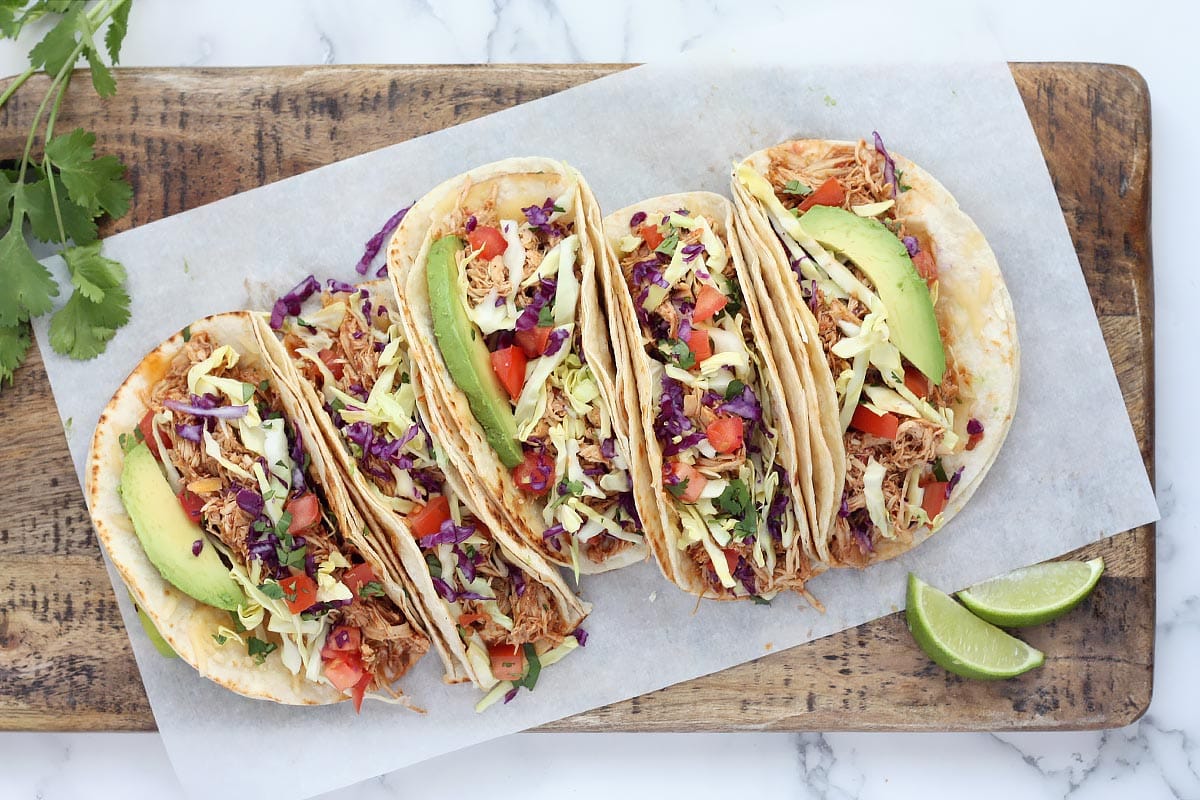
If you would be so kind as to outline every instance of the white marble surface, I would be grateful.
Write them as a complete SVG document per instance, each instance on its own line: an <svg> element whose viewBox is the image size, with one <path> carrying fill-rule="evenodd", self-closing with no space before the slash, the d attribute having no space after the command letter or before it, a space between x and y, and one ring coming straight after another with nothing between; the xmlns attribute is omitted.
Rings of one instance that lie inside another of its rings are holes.
<svg viewBox="0 0 1200 800"><path fill-rule="evenodd" d="M1129 63L1149 81L1153 105L1157 366L1158 495L1163 516L1159 529L1158 636L1154 700L1147 715L1132 727L1106 732L990 736L938 734L520 735L455 754L330 795L337 798L396 798L461 792L463 767L486 778L489 796L523 798L716 796L768 786L774 796L836 798L917 797L1200 797L1200 697L1191 678L1200 656L1200 597L1194 576L1200 572L1200 496L1188 490L1200 471L1189 457L1197 437L1191 414L1196 390L1193 309L1200 301L1200 284L1186 231L1194 228L1190 198L1196 161L1194 135L1200 121L1193 78L1200 70L1193 34L1200 28L1197 4L1093 2L1086 11L1027 0L1009 0L980 9L1008 60L1084 60ZM123 66L203 66L390 62L575 61L645 61L684 50L737 24L768 24L787 2L551 2L390 2L386 0L274 0L267 2L135 0ZM180 792L157 736L138 734L42 735L0 733L0 798L171 798ZM859 5L854 21L837 35L877 36L889 48L888 20L902 5ZM0 43L0 76L21 71L30 41ZM921 47L938 47L936 30Z"/></svg>

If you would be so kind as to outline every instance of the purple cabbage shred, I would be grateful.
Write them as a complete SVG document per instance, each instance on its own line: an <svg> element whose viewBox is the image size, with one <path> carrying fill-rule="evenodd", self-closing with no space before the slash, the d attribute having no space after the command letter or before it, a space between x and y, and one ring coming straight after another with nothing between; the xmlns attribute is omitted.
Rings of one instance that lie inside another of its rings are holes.
<svg viewBox="0 0 1200 800"><path fill-rule="evenodd" d="M873 130L873 137L875 150L883 156L885 161L884 169L883 173L885 182L891 185L891 194L894 199L897 196L898 190L896 178L896 167L895 162L886 149L882 140L878 132Z"/></svg>
<svg viewBox="0 0 1200 800"><path fill-rule="evenodd" d="M311 274L304 279L275 302L270 317L270 325L272 329L279 330L282 326L285 317L298 315L304 302L321 288L315 276Z"/></svg>
<svg viewBox="0 0 1200 800"><path fill-rule="evenodd" d="M385 237L392 233L402 220L412 205L401 209L389 218L382 228L368 240L364 247L364 251L355 268L359 275L365 275L381 248Z"/></svg>

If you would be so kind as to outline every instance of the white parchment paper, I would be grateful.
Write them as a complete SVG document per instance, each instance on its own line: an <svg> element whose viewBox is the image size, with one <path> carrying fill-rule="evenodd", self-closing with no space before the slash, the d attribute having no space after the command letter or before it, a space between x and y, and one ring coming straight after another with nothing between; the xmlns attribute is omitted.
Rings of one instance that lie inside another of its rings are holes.
<svg viewBox="0 0 1200 800"><path fill-rule="evenodd" d="M581 591L594 605L588 646L542 674L537 690L479 716L471 709L478 695L469 686L445 687L436 657L425 658L404 683L405 691L430 712L423 716L374 703L356 717L349 705L301 710L242 698L199 678L186 664L157 657L135 621L123 591L117 591L155 717L181 782L195 798L258 796L302 798L468 745L729 667L892 612L902 605L907 571L951 590L1158 518L1156 507L1082 275L1033 132L1007 67L1000 63L884 67L728 62L709 54L627 72L487 118L333 165L107 239L104 253L128 266L134 314L101 358L83 364L59 358L46 345L47 316L35 326L77 470L81 471L96 418L113 391L146 351L196 317L233 308L264 307L308 273L350 280L363 243L394 211L442 180L480 163L517 154L566 158L589 178L604 209L615 209L648 196L700 188L726 194L733 159L793 135L856 139L878 128L890 148L915 160L945 184L990 238L1013 296L1022 348L1020 407L1004 450L972 502L946 529L908 556L863 572L838 571L810 584L828 609L823 615L787 595L766 606L696 602L664 582L651 563L584 580Z"/></svg>

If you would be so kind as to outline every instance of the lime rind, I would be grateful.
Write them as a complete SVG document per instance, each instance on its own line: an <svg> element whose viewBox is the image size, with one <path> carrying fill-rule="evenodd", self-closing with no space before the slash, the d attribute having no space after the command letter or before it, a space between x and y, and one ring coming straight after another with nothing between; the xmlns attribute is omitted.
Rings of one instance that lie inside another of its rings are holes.
<svg viewBox="0 0 1200 800"><path fill-rule="evenodd" d="M908 584L906 618L909 629L917 643L926 654L946 670L964 677L983 680L997 680L1015 677L1043 664L1043 653L976 616L944 593L928 585L910 573Z"/></svg>
<svg viewBox="0 0 1200 800"><path fill-rule="evenodd" d="M1034 626L1056 619L1076 607L1091 593L1104 571L1104 563L1102 557L1085 562L1070 561L1045 563L1023 568L962 591L957 594L958 599L978 617L995 625L1013 628Z"/></svg>

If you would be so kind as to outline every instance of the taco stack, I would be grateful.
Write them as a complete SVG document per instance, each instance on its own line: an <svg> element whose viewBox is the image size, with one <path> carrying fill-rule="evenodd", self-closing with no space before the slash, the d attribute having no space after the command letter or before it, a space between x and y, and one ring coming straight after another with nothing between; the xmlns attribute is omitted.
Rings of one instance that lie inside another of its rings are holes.
<svg viewBox="0 0 1200 800"><path fill-rule="evenodd" d="M627 437L615 388L614 359L597 282L599 213L594 197L579 173L559 161L525 157L485 165L445 182L412 206L388 247L388 264L414 363L427 392L430 430L471 496L494 506L530 549L578 574L611 570L646 558L646 548L630 485Z"/></svg>
<svg viewBox="0 0 1200 800"><path fill-rule="evenodd" d="M87 498L99 537L139 607L169 645L201 674L243 695L292 704L330 703L351 698L358 707L366 695L404 699L395 684L430 646L404 579L395 572L351 501L316 432L312 415L264 355L264 340L252 314L239 312L213 316L192 324L150 353L124 382L102 414L93 439L87 471Z"/></svg>
<svg viewBox="0 0 1200 800"><path fill-rule="evenodd" d="M784 589L805 592L804 585L822 567L814 558L810 455L805 437L797 440L786 408L789 401L805 402L805 390L793 373L787 388L767 345L778 321L766 318L743 251L744 238L727 199L704 191L656 197L613 213L603 220L609 249L610 316L623 330L614 336L626 342L626 361L617 369L622 381L636 383L636 391L627 395L627 413L645 444L632 468L639 510L665 576L689 592L712 598L768 600Z"/></svg>
<svg viewBox="0 0 1200 800"><path fill-rule="evenodd" d="M824 474L832 477L816 544L833 565L860 567L899 555L924 541L963 507L997 456L1015 412L1019 377L1019 350L1012 304L996 259L980 231L941 184L911 161L888 152L877 133L871 143L797 139L757 152L735 166L732 183L739 215L764 252L762 276L789 338L780 344L807 361L811 388L821 407L813 433L823 438L830 454Z"/></svg>
<svg viewBox="0 0 1200 800"><path fill-rule="evenodd" d="M586 639L579 626L588 610L571 592L555 569L514 535L490 504L470 495L425 426L428 413L423 377L413 368L390 283L381 281L356 286L332 280L323 289L311 276L282 299L267 323L274 333L265 345L268 358L295 386L314 416L329 453L364 516L381 536L380 547L412 584L451 683L468 680L499 698L521 684L533 688L537 670L556 662ZM320 298L298 314L287 313L315 293Z"/></svg>

